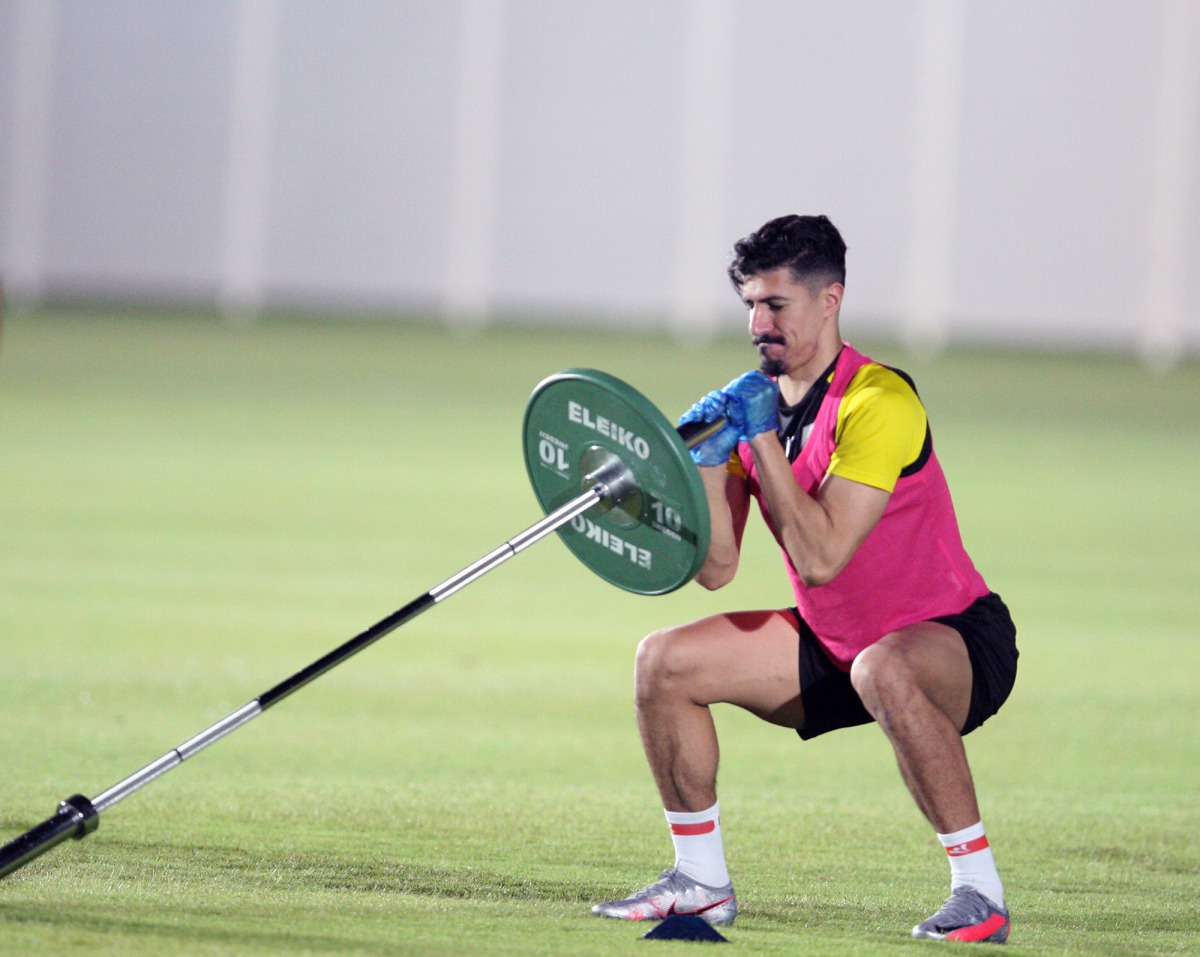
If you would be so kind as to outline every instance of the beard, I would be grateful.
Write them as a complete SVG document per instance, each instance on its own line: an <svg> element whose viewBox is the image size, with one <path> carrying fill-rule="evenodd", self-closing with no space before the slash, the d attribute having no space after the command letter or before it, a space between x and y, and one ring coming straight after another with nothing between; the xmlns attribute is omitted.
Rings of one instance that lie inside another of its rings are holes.
<svg viewBox="0 0 1200 957"><path fill-rule="evenodd" d="M762 355L760 362L760 370L766 375L772 378L778 378L786 373L787 369L786 365L782 359L772 359Z"/></svg>
<svg viewBox="0 0 1200 957"><path fill-rule="evenodd" d="M784 358L773 359L769 357L762 347L770 344L785 345L784 339L768 336L763 336L754 338L753 343L759 350L760 358L760 370L766 375L775 379L786 373L787 367Z"/></svg>

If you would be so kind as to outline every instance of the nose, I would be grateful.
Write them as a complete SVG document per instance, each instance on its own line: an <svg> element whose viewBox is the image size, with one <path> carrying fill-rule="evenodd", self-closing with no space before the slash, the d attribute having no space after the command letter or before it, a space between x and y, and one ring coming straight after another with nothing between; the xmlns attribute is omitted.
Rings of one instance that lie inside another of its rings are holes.
<svg viewBox="0 0 1200 957"><path fill-rule="evenodd" d="M774 330L774 325L771 319L770 311L765 304L757 304L749 310L749 331L751 336L759 336L764 335Z"/></svg>

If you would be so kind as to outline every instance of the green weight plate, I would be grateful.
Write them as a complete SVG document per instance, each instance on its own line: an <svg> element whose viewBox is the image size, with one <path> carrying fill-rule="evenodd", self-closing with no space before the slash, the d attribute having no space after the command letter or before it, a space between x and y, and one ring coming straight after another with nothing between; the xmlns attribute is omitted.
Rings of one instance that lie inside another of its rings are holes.
<svg viewBox="0 0 1200 957"><path fill-rule="evenodd" d="M564 542L585 565L608 582L644 596L669 593L691 580L704 562L708 549L710 528L707 501L699 474L678 431L646 397L618 378L593 369L571 369L546 378L533 390L524 419L524 454L530 481L542 509L548 513L586 492L585 478L593 468L615 456L633 473L638 490L617 504L602 501L558 531Z"/></svg>

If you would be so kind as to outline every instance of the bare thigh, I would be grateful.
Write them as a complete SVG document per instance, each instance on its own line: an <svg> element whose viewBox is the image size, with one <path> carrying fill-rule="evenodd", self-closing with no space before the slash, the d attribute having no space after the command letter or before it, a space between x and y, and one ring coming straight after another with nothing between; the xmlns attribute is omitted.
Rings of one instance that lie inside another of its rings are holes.
<svg viewBox="0 0 1200 957"><path fill-rule="evenodd" d="M803 726L804 716L801 700L798 657L799 637L794 616L784 611L747 611L717 615L660 631L648 637L639 651L639 681L656 675L679 684L695 704L732 703L771 723L794 728Z"/></svg>

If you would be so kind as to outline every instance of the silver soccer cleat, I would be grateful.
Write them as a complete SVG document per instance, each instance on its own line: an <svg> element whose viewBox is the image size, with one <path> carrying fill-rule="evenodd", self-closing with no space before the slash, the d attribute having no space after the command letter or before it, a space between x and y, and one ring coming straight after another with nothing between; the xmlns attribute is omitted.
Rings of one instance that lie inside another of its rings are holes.
<svg viewBox="0 0 1200 957"><path fill-rule="evenodd" d="M695 915L714 925L732 924L737 914L737 902L732 883L719 888L705 885L672 868L664 871L656 882L636 892L626 899L597 904L591 910L598 916L635 921L650 920L662 920L673 915Z"/></svg>
<svg viewBox="0 0 1200 957"><path fill-rule="evenodd" d="M941 940L1005 943L1009 934L1010 924L1008 909L998 907L988 898L971 888L964 886L953 887L952 893L935 915L913 928L912 937Z"/></svg>

